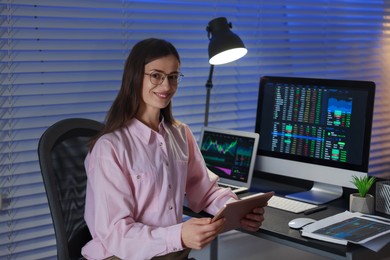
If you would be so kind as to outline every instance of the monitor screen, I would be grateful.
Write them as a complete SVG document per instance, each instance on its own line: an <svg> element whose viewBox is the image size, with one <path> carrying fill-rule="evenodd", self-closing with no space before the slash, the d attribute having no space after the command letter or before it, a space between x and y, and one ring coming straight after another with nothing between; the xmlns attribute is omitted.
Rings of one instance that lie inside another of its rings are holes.
<svg viewBox="0 0 390 260"><path fill-rule="evenodd" d="M260 136L256 169L261 171L314 181L320 183L325 192L338 186L345 187L353 187L351 180L353 175L367 175L369 156L375 87L374 82L362 81L283 77L262 77L260 83L256 124L256 131ZM322 204L307 197L299 199ZM335 190L340 191L339 187Z"/></svg>

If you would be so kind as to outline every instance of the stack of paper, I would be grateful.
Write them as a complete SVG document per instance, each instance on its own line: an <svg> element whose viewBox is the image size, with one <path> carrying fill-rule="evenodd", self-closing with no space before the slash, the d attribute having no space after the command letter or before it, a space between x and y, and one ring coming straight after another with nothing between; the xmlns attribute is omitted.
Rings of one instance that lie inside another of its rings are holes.
<svg viewBox="0 0 390 260"><path fill-rule="evenodd" d="M348 211L317 221L307 226L302 229L302 236L313 238L334 243L345 245L349 242L351 243L360 244L369 248L374 251L378 251L390 241L390 219L355 212L353 213Z"/></svg>

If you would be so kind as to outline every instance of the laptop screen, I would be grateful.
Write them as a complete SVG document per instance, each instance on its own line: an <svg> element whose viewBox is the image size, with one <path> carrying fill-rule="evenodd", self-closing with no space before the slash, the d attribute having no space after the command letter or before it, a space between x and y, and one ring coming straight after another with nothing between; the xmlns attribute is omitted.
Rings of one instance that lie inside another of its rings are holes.
<svg viewBox="0 0 390 260"><path fill-rule="evenodd" d="M258 141L258 134L232 130L228 130L206 127L203 129L200 146L200 149L207 167L221 178L247 183L249 176L253 171Z"/></svg>

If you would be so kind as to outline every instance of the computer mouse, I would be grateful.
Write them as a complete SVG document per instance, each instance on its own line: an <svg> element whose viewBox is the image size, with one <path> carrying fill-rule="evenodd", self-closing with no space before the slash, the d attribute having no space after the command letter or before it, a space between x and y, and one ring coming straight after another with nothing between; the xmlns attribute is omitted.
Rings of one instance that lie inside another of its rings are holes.
<svg viewBox="0 0 390 260"><path fill-rule="evenodd" d="M309 218L297 218L290 221L289 220L288 226L291 228L295 229L299 229L303 227L316 221L316 220Z"/></svg>

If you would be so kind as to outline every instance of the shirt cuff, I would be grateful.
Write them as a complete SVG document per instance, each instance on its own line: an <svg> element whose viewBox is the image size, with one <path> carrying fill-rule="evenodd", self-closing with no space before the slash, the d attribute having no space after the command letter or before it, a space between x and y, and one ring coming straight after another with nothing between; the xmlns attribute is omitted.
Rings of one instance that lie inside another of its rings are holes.
<svg viewBox="0 0 390 260"><path fill-rule="evenodd" d="M182 228L182 223L168 227L166 240L167 242L167 247L168 253L169 253L180 251L184 249L184 248L182 244L181 234Z"/></svg>

